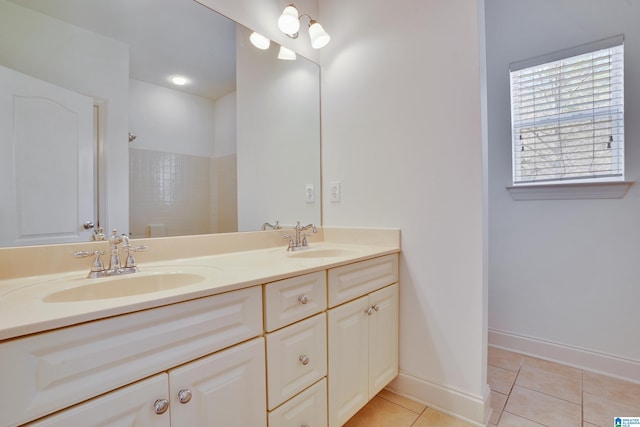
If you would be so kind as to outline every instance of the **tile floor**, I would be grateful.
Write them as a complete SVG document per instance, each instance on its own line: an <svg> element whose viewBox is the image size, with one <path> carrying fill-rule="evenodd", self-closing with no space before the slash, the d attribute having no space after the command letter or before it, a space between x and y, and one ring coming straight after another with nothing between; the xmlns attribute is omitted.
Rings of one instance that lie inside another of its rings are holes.
<svg viewBox="0 0 640 427"><path fill-rule="evenodd" d="M488 354L488 382L491 388L491 402L493 410L489 427L612 427L614 416L640 416L640 385L627 382L491 347ZM439 412L413 401L383 390L343 427L470 427L470 424Z"/></svg>

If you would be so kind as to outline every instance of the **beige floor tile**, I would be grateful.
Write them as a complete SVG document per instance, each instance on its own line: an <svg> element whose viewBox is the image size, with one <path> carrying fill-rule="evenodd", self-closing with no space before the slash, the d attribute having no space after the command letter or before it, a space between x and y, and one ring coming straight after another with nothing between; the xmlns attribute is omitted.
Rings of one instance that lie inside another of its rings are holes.
<svg viewBox="0 0 640 427"><path fill-rule="evenodd" d="M607 427L612 426L614 417L619 416L640 416L640 406L631 405L627 405L619 401L584 392L583 397L583 411L584 421L590 423L603 427Z"/></svg>
<svg viewBox="0 0 640 427"><path fill-rule="evenodd" d="M589 393L595 396L601 396L628 406L631 406L639 409L638 414L640 414L640 384L636 384L613 378L585 371L583 375L583 388L584 392Z"/></svg>
<svg viewBox="0 0 640 427"><path fill-rule="evenodd" d="M522 355L497 348L489 346L488 349L488 365L494 366L513 371L518 371L520 367L523 357Z"/></svg>
<svg viewBox="0 0 640 427"><path fill-rule="evenodd" d="M420 414L426 409L426 405L420 403L383 389L377 396L392 402L416 413Z"/></svg>
<svg viewBox="0 0 640 427"><path fill-rule="evenodd" d="M567 401L516 385L513 388L506 405L505 411L539 423L549 427L579 427L582 421L582 410L581 406Z"/></svg>
<svg viewBox="0 0 640 427"><path fill-rule="evenodd" d="M522 366L529 366L537 368L543 370L566 376L577 379L581 379L582 375L582 370L568 366L532 357L528 356L524 356L522 363Z"/></svg>
<svg viewBox="0 0 640 427"><path fill-rule="evenodd" d="M489 365L487 372L487 379L491 390L507 395L511 392L511 389L516 379L517 373L513 371L498 367Z"/></svg>
<svg viewBox="0 0 640 427"><path fill-rule="evenodd" d="M566 376L552 371L541 369L527 365L523 365L518 374L516 382L517 385L578 404L582 404L581 378L574 375L570 376Z"/></svg>
<svg viewBox="0 0 640 427"><path fill-rule="evenodd" d="M497 427L546 427L542 425L535 422L518 416L507 412L503 412L499 423Z"/></svg>
<svg viewBox="0 0 640 427"><path fill-rule="evenodd" d="M507 400L508 396L491 390L491 405L492 411L489 423L496 424L498 423L501 414L503 410Z"/></svg>
<svg viewBox="0 0 640 427"><path fill-rule="evenodd" d="M391 426L398 427L410 427L420 415L380 397L376 396L362 409L347 422L343 427L387 427Z"/></svg>
<svg viewBox="0 0 640 427"><path fill-rule="evenodd" d="M427 408L414 424L411 427L471 427L472 425L466 422L451 416L443 414L431 408ZM390 424L386 427L396 427L396 424Z"/></svg>

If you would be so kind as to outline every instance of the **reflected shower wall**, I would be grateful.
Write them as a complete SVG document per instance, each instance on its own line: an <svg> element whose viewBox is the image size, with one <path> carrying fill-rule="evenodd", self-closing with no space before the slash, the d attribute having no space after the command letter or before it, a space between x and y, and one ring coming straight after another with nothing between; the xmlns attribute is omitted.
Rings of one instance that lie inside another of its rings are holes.
<svg viewBox="0 0 640 427"><path fill-rule="evenodd" d="M150 150L130 148L130 231L133 238L203 234L215 232L237 231L237 209L235 185L235 155L217 158L181 154Z"/></svg>

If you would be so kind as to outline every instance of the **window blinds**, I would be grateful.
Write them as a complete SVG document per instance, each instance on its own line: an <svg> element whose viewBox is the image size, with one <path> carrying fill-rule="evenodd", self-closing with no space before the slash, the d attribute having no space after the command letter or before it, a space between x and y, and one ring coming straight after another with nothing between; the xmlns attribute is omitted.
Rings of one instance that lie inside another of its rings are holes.
<svg viewBox="0 0 640 427"><path fill-rule="evenodd" d="M620 39L617 45L514 70L510 71L511 85L512 135L513 157L513 184L552 183L577 181L624 180L624 88L623 45Z"/></svg>

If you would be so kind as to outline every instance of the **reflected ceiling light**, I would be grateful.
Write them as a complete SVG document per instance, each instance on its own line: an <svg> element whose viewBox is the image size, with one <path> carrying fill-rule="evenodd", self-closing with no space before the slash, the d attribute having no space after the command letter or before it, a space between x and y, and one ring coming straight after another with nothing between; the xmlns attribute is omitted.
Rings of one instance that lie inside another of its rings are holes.
<svg viewBox="0 0 640 427"><path fill-rule="evenodd" d="M292 38L297 38L299 34L300 20L304 17L309 18L309 33L311 44L314 49L319 49L327 45L330 40L330 36L319 23L307 14L298 15L298 11L294 4L289 4L284 10L278 19L278 27L283 33Z"/></svg>
<svg viewBox="0 0 640 427"><path fill-rule="evenodd" d="M295 52L283 46L281 46L279 51L278 58L278 59L285 60L296 60L296 56Z"/></svg>
<svg viewBox="0 0 640 427"><path fill-rule="evenodd" d="M171 82L176 85L180 86L185 85L188 83L188 79L182 76L172 76L170 79Z"/></svg>
<svg viewBox="0 0 640 427"><path fill-rule="evenodd" d="M250 40L253 45L257 48L263 50L265 50L269 48L270 44L270 40L267 38L256 32L253 32L250 36Z"/></svg>
<svg viewBox="0 0 640 427"><path fill-rule="evenodd" d="M292 36L298 33L300 26L299 16L298 11L294 5L290 3L284 10L278 19L278 28L284 33L288 35Z"/></svg>

